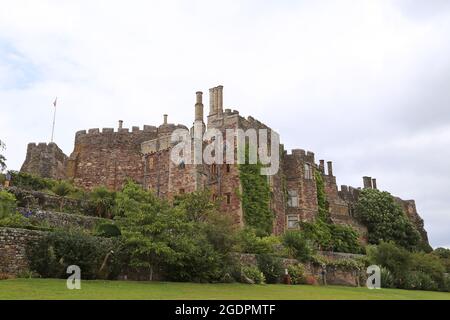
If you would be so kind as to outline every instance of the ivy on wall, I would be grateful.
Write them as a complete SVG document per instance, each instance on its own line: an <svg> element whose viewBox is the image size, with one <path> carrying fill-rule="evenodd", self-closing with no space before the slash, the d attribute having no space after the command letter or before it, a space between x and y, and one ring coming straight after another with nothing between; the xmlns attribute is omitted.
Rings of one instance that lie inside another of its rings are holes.
<svg viewBox="0 0 450 320"><path fill-rule="evenodd" d="M328 205L323 177L321 172L316 170L314 174L317 188L318 214L317 218L315 222L302 222L301 225L302 230L308 238L315 242L318 247L323 250L328 250L340 252L357 253L361 253L361 248L359 244L359 234L354 228L348 225L337 225L332 223L328 209L329 205Z"/></svg>
<svg viewBox="0 0 450 320"><path fill-rule="evenodd" d="M246 159L245 164L239 164L239 173L242 189L240 196L242 204L245 226L253 227L259 235L267 235L271 234L273 226L274 215L270 208L271 192L267 176L261 175L262 163L248 164L248 145L246 148Z"/></svg>

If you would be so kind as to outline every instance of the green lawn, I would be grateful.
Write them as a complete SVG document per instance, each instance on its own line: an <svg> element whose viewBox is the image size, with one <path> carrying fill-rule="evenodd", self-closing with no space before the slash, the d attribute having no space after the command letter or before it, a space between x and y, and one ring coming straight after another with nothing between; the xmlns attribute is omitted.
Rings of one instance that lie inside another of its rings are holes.
<svg viewBox="0 0 450 320"><path fill-rule="evenodd" d="M67 290L65 280L47 279L14 279L0 281L0 299L139 299L272 299L276 300L289 299L446 299L450 300L450 293L433 292L390 289L370 290L366 288L356 288L336 286L321 287L317 286L257 285L233 284L204 284L156 282L108 281L83 281L81 290Z"/></svg>

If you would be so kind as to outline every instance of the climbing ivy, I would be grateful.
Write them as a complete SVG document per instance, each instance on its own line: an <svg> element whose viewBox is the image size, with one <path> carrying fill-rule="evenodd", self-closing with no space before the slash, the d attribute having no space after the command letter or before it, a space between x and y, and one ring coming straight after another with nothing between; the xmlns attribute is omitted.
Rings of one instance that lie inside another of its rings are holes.
<svg viewBox="0 0 450 320"><path fill-rule="evenodd" d="M267 235L271 234L273 226L274 215L270 208L270 199L271 192L267 176L261 175L262 164L259 162L255 164L248 164L248 146L246 146L245 157L246 159L245 164L239 164L239 172L242 189L240 196L242 202L244 221L247 226L255 228L255 229L259 235Z"/></svg>
<svg viewBox="0 0 450 320"><path fill-rule="evenodd" d="M328 211L328 204L326 198L325 187L322 175L320 171L315 170L315 176L317 192L318 207L319 215L318 217L324 221L325 222L329 222L330 219Z"/></svg>
<svg viewBox="0 0 450 320"><path fill-rule="evenodd" d="M314 222L301 222L301 228L307 238L315 242L318 247L323 250L330 250L340 252L360 253L361 249L358 238L359 238L358 232L352 227L348 225L337 225L332 223L328 209L328 205L322 173L316 170L315 173L315 177L317 189L318 215Z"/></svg>

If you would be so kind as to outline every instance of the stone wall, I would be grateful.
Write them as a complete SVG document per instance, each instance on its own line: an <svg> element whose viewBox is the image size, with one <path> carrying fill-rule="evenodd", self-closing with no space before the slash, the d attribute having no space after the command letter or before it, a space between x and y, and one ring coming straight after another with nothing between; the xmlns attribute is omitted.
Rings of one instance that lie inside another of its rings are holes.
<svg viewBox="0 0 450 320"><path fill-rule="evenodd" d="M31 210L23 208L19 208L19 212L27 218L32 222L42 222L46 224L52 228L64 228L62 229L78 228L92 230L99 224L114 221L95 217L64 213L55 212L40 210Z"/></svg>
<svg viewBox="0 0 450 320"><path fill-rule="evenodd" d="M326 284L333 285L357 286L361 285L359 280L360 276L359 271L351 271L327 267L326 278ZM306 276L312 276L317 279L318 283L323 284L322 267L308 263L304 264ZM236 254L235 256L241 264L249 266L257 266L257 255L253 254ZM329 252L320 252L321 255L334 260L361 257L361 255L349 254L344 253L340 254ZM282 259L283 268L287 268L291 265L298 265L300 262L294 259Z"/></svg>
<svg viewBox="0 0 450 320"><path fill-rule="evenodd" d="M15 196L18 202L17 205L24 208L31 209L38 209L55 211L60 209L61 203L61 198L42 192L24 189L13 187L6 189ZM88 200L74 199L65 197L63 201L63 208L62 208L64 212L76 213L76 212L85 214L90 212L92 208Z"/></svg>
<svg viewBox="0 0 450 320"><path fill-rule="evenodd" d="M29 269L28 261L26 253L27 243L30 241L34 241L44 236L44 232L22 229L0 228L0 273L14 276L26 271Z"/></svg>
<svg viewBox="0 0 450 320"><path fill-rule="evenodd" d="M48 143L50 144L42 143L37 144L35 143L28 143L26 158L22 166L20 171L23 172L47 178L58 179L66 179L66 167L68 158L58 146L54 143Z"/></svg>

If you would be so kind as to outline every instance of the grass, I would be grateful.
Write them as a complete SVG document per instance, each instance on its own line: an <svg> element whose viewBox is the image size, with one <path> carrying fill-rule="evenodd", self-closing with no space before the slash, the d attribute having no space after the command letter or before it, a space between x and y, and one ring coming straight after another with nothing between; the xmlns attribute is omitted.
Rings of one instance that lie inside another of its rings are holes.
<svg viewBox="0 0 450 320"><path fill-rule="evenodd" d="M0 299L45 299L49 300L56 299L154 299L172 300L185 299L199 300L204 299L242 299L283 300L287 299L330 300L338 299L351 300L363 299L404 300L410 300L441 299L450 300L450 293L388 289L370 290L366 288L359 288L336 286L313 286L301 285L297 286L277 285L214 284L177 283L163 282L102 281L82 281L80 290L67 290L65 280L51 279L11 279L0 281Z"/></svg>

